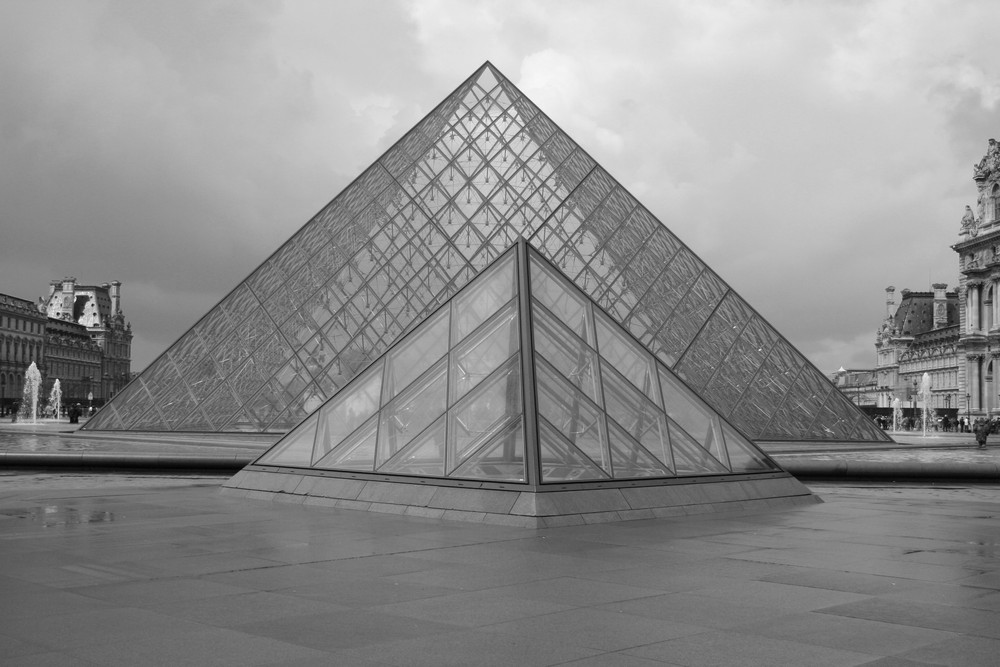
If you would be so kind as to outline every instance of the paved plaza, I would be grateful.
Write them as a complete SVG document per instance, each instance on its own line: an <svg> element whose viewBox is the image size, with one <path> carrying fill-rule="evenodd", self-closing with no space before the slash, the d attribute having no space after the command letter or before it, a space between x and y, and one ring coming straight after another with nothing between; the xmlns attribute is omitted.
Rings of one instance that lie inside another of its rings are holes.
<svg viewBox="0 0 1000 667"><path fill-rule="evenodd" d="M680 518L533 530L235 499L219 494L220 478L7 472L0 483L0 661L5 665L333 665L927 665L990 665L1000 656L1000 562L997 551L1000 498L996 487L813 486L826 502L796 509L747 514L703 514Z"/></svg>

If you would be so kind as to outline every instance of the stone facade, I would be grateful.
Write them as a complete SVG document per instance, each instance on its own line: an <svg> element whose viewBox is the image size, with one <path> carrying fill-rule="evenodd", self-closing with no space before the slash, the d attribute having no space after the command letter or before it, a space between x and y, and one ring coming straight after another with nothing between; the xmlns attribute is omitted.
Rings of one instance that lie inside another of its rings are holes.
<svg viewBox="0 0 1000 667"><path fill-rule="evenodd" d="M50 391L55 379L59 378L64 407L76 402L86 409L93 401L92 397L97 399L99 405L105 397L101 394L102 350L100 346L92 337L86 326L73 322L49 318L47 323L44 367L40 365L43 375L43 387L46 392Z"/></svg>
<svg viewBox="0 0 1000 667"><path fill-rule="evenodd" d="M25 372L33 360L41 371L44 363L46 317L33 302L4 294L0 294L0 416L7 416L14 404L21 401Z"/></svg>
<svg viewBox="0 0 1000 667"><path fill-rule="evenodd" d="M0 293L0 415L6 416L21 397L26 370L33 361L42 375L41 395L46 401L56 378L60 380L64 404L80 403L82 407L102 405L131 380L131 324L125 321L120 302L121 283L117 281L96 286L77 286L75 277L51 282L48 297L35 302Z"/></svg>
<svg viewBox="0 0 1000 667"><path fill-rule="evenodd" d="M928 373L931 389L931 399L927 407L940 416L947 414L955 417L963 406L959 384L960 364L958 341L960 308L958 291L948 292L946 283L935 283L932 292L913 292L906 289L902 290L899 304L895 304L895 287L886 288L886 317L876 336L875 405L883 412L891 409L893 400L898 398L904 410L921 410L925 403L918 395L924 373Z"/></svg>
<svg viewBox="0 0 1000 667"><path fill-rule="evenodd" d="M112 397L129 382L131 371L131 349L132 333L130 323L126 323L121 306L121 282L115 281L97 286L79 285L73 276L50 282L48 297L42 304L50 319L81 326L100 351L100 366L84 376L91 379L79 381L89 386L83 395L93 394L95 401L101 404ZM61 328L58 333L65 341L74 340L75 335ZM75 348L66 348L67 352Z"/></svg>
<svg viewBox="0 0 1000 667"><path fill-rule="evenodd" d="M959 256L959 292L962 305L959 325L958 348L961 361L959 372L959 390L967 404L967 411L971 417L1000 415L1000 366L997 362L1000 357L1000 245L1000 143L990 138L986 155L974 168L973 176L979 196L975 210L967 205L960 232L963 239L952 247Z"/></svg>
<svg viewBox="0 0 1000 667"><path fill-rule="evenodd" d="M1000 142L990 138L985 156L973 168L973 178L977 188L976 206L967 205L960 223L960 242L952 246L959 257L959 283L955 292L948 292L946 283L933 284L933 292L913 292L902 289L900 304L895 304L895 287L887 287L886 316L876 336L876 369L840 370L833 375L834 382L859 406L883 413L891 408L894 399L899 398L903 409L921 409L924 403L917 395L924 372L929 375L932 393L930 407L939 415L958 417L1000 417L1000 249Z"/></svg>

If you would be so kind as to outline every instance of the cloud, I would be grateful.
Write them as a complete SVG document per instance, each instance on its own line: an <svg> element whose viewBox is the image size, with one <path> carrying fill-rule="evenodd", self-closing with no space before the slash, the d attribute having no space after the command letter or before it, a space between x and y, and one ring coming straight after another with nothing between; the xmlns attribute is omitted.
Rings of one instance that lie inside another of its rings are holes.
<svg viewBox="0 0 1000 667"><path fill-rule="evenodd" d="M287 2L109 0L105 2L6 3L0 34L0 290L30 299L44 292L49 280L72 274L86 282L124 281L124 306L137 332L136 368L145 365L484 61L489 59L824 371L875 357L870 334L881 320L884 285L924 289L932 282L956 283L955 236L964 205L976 199L970 171L996 129L1000 74L993 52L1000 7L986 0L936 4L889 1L864 3L686 2L580 0L572 2L420 0L385 2L300 0Z"/></svg>

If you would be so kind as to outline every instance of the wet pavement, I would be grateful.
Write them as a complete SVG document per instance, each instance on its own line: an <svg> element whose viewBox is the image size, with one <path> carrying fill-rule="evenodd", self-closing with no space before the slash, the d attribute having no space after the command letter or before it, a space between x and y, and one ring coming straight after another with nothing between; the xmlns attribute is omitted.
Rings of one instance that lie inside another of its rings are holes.
<svg viewBox="0 0 1000 667"><path fill-rule="evenodd" d="M219 494L219 478L32 474L5 478L0 484L0 663L6 665L559 665L990 665L1000 653L1000 497L995 486L815 485L825 503L781 511L711 515L533 530L236 499Z"/></svg>
<svg viewBox="0 0 1000 667"><path fill-rule="evenodd" d="M556 665L989 665L1000 655L1000 494L997 484L809 484L825 503L780 511L735 513L533 530L236 499L218 492L228 474L146 474L0 470L0 664L6 665L216 665ZM0 426L0 451L201 453L261 450L266 446L235 441L213 446L156 436L135 440L72 437L60 423L13 428ZM996 460L1000 447L974 451L971 436L949 434L881 447L774 448L775 458L942 462Z"/></svg>

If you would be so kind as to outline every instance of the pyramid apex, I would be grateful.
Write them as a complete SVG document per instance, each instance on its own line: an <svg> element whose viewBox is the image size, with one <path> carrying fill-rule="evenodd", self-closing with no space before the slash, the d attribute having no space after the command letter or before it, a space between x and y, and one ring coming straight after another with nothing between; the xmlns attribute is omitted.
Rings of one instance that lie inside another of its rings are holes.
<svg viewBox="0 0 1000 667"><path fill-rule="evenodd" d="M522 237L702 398L748 438L769 441L886 441L890 440L743 299L488 60L377 159L85 425L85 430L288 433L503 253Z"/></svg>

